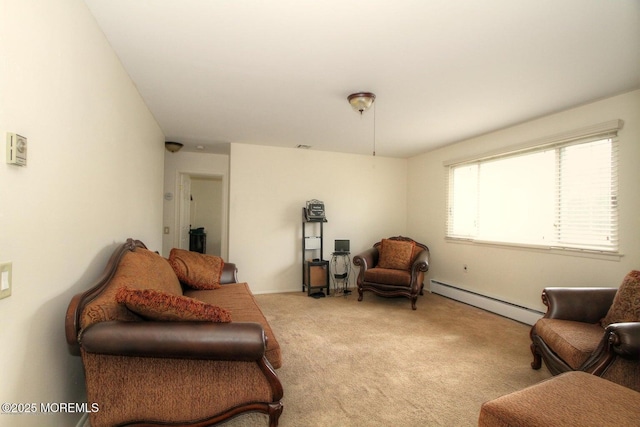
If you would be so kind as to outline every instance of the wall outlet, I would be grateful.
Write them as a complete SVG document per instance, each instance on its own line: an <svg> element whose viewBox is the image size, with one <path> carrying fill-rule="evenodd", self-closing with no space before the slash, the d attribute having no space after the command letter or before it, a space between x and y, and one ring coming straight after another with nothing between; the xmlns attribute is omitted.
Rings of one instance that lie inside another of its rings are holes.
<svg viewBox="0 0 640 427"><path fill-rule="evenodd" d="M11 295L12 283L12 263L8 262L9 263L4 263L0 264L0 299L8 297Z"/></svg>

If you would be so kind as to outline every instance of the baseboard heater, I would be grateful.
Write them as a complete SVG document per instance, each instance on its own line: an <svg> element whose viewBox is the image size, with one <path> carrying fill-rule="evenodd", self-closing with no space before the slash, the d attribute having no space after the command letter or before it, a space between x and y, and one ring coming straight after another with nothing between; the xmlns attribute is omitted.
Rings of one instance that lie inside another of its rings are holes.
<svg viewBox="0 0 640 427"><path fill-rule="evenodd" d="M507 302L448 284L434 280L430 280L430 292L450 298L500 315L532 326L544 313L532 309Z"/></svg>

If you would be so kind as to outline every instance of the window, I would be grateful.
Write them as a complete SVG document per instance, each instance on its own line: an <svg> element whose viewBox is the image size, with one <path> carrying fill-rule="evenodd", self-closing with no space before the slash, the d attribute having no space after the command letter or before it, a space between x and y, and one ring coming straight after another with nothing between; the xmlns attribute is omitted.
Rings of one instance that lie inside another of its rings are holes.
<svg viewBox="0 0 640 427"><path fill-rule="evenodd" d="M613 129L608 126L598 125L600 131L584 136L567 138L557 141L537 143L509 153L504 153L448 164L449 182L447 238L476 241L612 252L618 252L617 191L617 130L621 125L621 121L614 121L618 126Z"/></svg>

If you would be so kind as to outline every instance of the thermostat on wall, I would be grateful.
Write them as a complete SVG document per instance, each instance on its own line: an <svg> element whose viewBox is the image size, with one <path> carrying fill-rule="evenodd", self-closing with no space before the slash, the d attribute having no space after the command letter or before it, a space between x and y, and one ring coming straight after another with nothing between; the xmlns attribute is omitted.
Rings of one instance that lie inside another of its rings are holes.
<svg viewBox="0 0 640 427"><path fill-rule="evenodd" d="M22 166L26 166L27 162L27 138L17 134L13 133L7 133L7 163Z"/></svg>

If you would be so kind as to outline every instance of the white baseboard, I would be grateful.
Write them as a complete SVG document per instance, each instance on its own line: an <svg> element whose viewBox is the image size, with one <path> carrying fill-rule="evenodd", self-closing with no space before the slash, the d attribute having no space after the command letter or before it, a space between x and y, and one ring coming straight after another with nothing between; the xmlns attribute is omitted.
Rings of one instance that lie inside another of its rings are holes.
<svg viewBox="0 0 640 427"><path fill-rule="evenodd" d="M532 326L536 321L544 315L542 312L487 296L435 280L430 280L430 292L437 294L468 304L500 315Z"/></svg>

